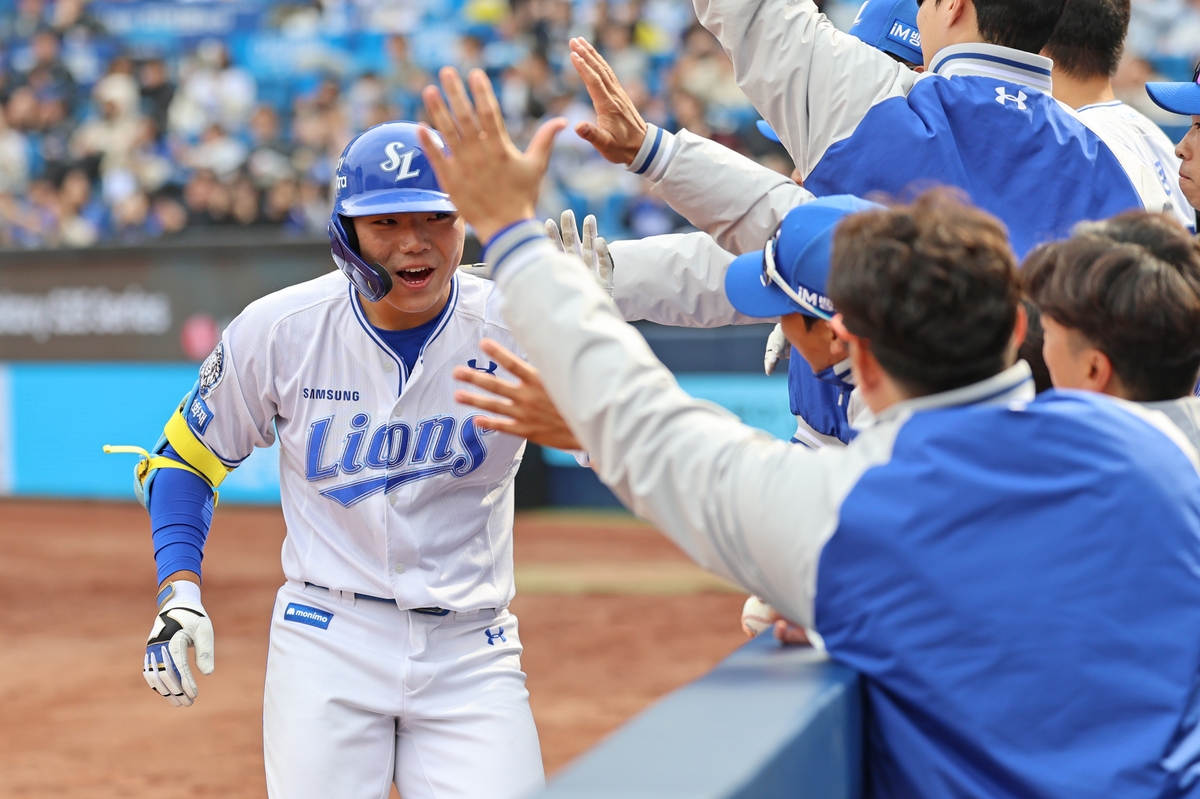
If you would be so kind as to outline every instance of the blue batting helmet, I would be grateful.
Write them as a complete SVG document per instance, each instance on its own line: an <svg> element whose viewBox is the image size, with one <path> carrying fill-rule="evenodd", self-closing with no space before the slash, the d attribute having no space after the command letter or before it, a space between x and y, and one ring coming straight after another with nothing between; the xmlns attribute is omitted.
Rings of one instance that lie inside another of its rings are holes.
<svg viewBox="0 0 1200 799"><path fill-rule="evenodd" d="M334 178L334 204L328 228L331 250L335 263L361 293L372 303L381 299L392 289L392 277L380 264L368 264L361 256L353 226L346 218L392 213L436 212L453 213L456 209L440 186L421 145L416 122L385 122L361 133L346 146L338 163ZM438 134L432 131L435 141L440 141Z"/></svg>

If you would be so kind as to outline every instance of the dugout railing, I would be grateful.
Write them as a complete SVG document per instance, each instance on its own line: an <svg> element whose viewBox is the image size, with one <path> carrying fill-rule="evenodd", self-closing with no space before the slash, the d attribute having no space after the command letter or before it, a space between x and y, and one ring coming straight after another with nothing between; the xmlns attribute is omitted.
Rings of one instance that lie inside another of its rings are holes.
<svg viewBox="0 0 1200 799"><path fill-rule="evenodd" d="M782 647L767 632L739 649L704 677L664 697L560 772L537 799L861 799L863 778L862 701L858 675L810 648Z"/></svg>

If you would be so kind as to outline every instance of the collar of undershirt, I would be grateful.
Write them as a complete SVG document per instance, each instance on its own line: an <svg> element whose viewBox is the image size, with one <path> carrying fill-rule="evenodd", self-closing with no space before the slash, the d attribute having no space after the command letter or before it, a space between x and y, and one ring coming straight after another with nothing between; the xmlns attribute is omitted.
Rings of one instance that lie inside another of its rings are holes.
<svg viewBox="0 0 1200 799"><path fill-rule="evenodd" d="M976 76L987 77L1026 86L1050 95L1052 91L1051 75L1053 64L1050 58L1006 47L984 43L969 43L949 46L939 51L930 65L930 72L944 77L963 76Z"/></svg>

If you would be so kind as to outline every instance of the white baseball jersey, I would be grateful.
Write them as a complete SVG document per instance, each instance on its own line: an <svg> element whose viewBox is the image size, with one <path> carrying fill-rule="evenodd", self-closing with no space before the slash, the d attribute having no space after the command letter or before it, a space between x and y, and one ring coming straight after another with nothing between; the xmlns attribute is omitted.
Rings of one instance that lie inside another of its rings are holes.
<svg viewBox="0 0 1200 799"><path fill-rule="evenodd" d="M435 607L458 611L506 607L514 593L512 557L513 481L525 443L521 439L476 429L469 419L478 413L453 401L453 367L465 365L495 373L498 367L478 350L478 341L488 336L513 349L517 346L500 316L497 292L491 282L457 273L453 279L448 309L426 343L412 375L366 320L357 294L342 274L335 272L257 300L232 322L202 371L199 390L183 414L194 435L229 467L279 438L282 506L287 528L282 554L283 570L290 581L396 600L400 609Z"/></svg>
<svg viewBox="0 0 1200 799"><path fill-rule="evenodd" d="M1171 204L1170 212L1189 230L1193 230L1196 224L1195 213L1183 195L1179 185L1179 171L1181 160L1175 155L1175 146L1161 128L1139 111L1119 100L1081 107L1076 113L1097 135L1111 145L1110 139L1119 140L1142 160L1158 179Z"/></svg>

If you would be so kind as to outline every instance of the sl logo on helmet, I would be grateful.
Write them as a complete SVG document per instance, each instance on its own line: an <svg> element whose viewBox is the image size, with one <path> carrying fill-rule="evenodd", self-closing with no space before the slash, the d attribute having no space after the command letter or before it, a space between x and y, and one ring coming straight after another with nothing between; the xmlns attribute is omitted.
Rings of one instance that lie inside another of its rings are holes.
<svg viewBox="0 0 1200 799"><path fill-rule="evenodd" d="M384 152L388 159L378 165L385 171L397 171L396 181L415 177L420 174L420 170L411 170L411 162L417 150L413 149L402 152L406 144L402 142L392 142L386 145Z"/></svg>

